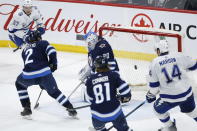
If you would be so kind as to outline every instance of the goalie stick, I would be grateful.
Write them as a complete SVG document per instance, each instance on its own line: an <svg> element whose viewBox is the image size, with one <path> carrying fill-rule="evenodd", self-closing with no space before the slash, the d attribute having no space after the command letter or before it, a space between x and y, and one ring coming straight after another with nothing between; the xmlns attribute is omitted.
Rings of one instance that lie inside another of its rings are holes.
<svg viewBox="0 0 197 131"><path fill-rule="evenodd" d="M84 108L89 107L91 106L89 105L86 105L82 106L76 107L72 109L68 109L68 110L72 110L75 109L75 110Z"/></svg>
<svg viewBox="0 0 197 131"><path fill-rule="evenodd" d="M84 83L81 81L70 94L67 98L68 100L80 86L80 85Z"/></svg>

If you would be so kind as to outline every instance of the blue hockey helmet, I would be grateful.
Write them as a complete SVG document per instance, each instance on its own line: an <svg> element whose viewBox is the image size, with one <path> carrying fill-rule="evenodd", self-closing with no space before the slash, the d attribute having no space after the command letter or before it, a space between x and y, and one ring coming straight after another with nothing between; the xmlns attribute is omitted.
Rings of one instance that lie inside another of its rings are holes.
<svg viewBox="0 0 197 131"><path fill-rule="evenodd" d="M29 44L34 43L38 41L42 40L41 34L36 30L37 31L33 31L28 35L26 36L25 41L25 42Z"/></svg>
<svg viewBox="0 0 197 131"><path fill-rule="evenodd" d="M108 61L106 57L101 56L97 56L94 62L94 66L97 68L104 68L108 67Z"/></svg>
<svg viewBox="0 0 197 131"><path fill-rule="evenodd" d="M90 51L94 49L96 44L98 41L98 35L94 32L91 31L87 33L84 37L85 40L88 45L88 50Z"/></svg>

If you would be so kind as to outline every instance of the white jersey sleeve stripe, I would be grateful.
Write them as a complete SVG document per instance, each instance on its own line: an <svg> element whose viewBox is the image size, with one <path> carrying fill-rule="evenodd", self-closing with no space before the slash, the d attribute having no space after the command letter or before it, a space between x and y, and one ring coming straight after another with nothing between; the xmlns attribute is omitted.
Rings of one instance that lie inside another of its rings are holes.
<svg viewBox="0 0 197 131"><path fill-rule="evenodd" d="M197 68L197 63L196 61L195 65L194 65L191 67L187 69L191 70L196 70Z"/></svg>
<svg viewBox="0 0 197 131"><path fill-rule="evenodd" d="M152 88L155 88L160 86L159 80L158 82L149 82L149 86Z"/></svg>
<svg viewBox="0 0 197 131"><path fill-rule="evenodd" d="M122 90L124 88L128 86L128 84L127 83L123 83L122 85L118 87L118 90Z"/></svg>
<svg viewBox="0 0 197 131"><path fill-rule="evenodd" d="M129 88L121 93L120 94L120 95L124 95L128 94L131 90L130 87Z"/></svg>
<svg viewBox="0 0 197 131"><path fill-rule="evenodd" d="M52 48L54 47L50 45L48 45L46 49L46 52L49 48L53 47Z"/></svg>
<svg viewBox="0 0 197 131"><path fill-rule="evenodd" d="M49 56L51 54L56 52L56 50L55 49L51 49L48 53L47 55Z"/></svg>

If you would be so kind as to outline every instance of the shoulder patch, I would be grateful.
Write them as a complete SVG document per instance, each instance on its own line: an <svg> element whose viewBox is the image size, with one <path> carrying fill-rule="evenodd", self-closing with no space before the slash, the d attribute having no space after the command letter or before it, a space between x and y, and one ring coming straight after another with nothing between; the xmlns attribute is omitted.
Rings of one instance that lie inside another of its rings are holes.
<svg viewBox="0 0 197 131"><path fill-rule="evenodd" d="M103 48L107 45L105 44L99 44L101 45L98 47Z"/></svg>

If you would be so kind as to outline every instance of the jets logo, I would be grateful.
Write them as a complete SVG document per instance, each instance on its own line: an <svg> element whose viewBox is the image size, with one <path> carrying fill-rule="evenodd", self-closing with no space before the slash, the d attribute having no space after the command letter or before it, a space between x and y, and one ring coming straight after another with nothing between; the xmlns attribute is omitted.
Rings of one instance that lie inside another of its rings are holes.
<svg viewBox="0 0 197 131"><path fill-rule="evenodd" d="M105 47L105 44L102 44L98 47L103 48Z"/></svg>

